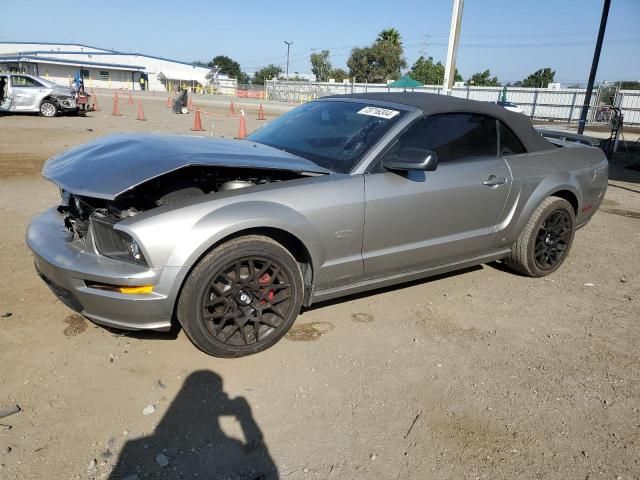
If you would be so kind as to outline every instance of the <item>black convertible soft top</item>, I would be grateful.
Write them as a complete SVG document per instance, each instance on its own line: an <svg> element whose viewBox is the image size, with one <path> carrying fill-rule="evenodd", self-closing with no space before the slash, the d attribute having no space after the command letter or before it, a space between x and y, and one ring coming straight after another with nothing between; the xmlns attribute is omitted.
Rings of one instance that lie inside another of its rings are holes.
<svg viewBox="0 0 640 480"><path fill-rule="evenodd" d="M378 92L329 96L324 98L348 98L362 100L368 100L380 102L386 102L415 107L421 109L425 115L453 112L467 112L488 115L499 119L511 128L529 152L554 149L553 145L544 138L533 127L529 118L522 114L512 112L496 104L471 100L445 95L416 92L400 92L396 93Z"/></svg>

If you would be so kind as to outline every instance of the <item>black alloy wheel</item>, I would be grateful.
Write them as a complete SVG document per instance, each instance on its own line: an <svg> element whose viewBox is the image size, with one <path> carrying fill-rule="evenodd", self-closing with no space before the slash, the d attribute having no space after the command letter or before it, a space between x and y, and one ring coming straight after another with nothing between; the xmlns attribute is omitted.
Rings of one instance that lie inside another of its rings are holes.
<svg viewBox="0 0 640 480"><path fill-rule="evenodd" d="M512 248L511 254L505 259L506 264L511 268L525 275L533 277L542 277L550 274L559 268L568 256L573 240L575 232L575 217L576 211L571 203L563 198L551 196L544 199L533 212Z"/></svg>
<svg viewBox="0 0 640 480"><path fill-rule="evenodd" d="M287 333L300 311L304 290L301 265L284 246L268 237L256 235L248 235L231 240L217 247L203 257L187 277L178 301L177 317L185 331L194 344L208 354L220 357L239 357L259 352L272 346Z"/></svg>
<svg viewBox="0 0 640 480"><path fill-rule="evenodd" d="M247 346L266 341L285 321L293 304L290 279L276 261L261 256L249 256L240 258L222 268L213 275L201 301L201 314L203 322L213 338L226 345L235 346Z"/></svg>
<svg viewBox="0 0 640 480"><path fill-rule="evenodd" d="M553 269L563 261L572 239L573 235L573 221L566 209L559 209L554 211L541 223L536 236L534 254L536 265L542 270L548 270Z"/></svg>

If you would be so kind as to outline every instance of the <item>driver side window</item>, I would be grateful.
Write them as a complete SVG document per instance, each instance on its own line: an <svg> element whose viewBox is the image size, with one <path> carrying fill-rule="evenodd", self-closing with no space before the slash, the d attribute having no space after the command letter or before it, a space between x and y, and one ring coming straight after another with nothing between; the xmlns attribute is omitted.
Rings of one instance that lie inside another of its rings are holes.
<svg viewBox="0 0 640 480"><path fill-rule="evenodd" d="M385 153L383 158L372 171L376 173L385 171L381 164L386 159L397 157L401 149L407 147L420 148L433 151L438 155L438 163L458 161L472 161L476 158L496 157L498 152L498 140L496 119L485 115L470 113L447 113L431 115L418 121L399 137L395 144Z"/></svg>
<svg viewBox="0 0 640 480"><path fill-rule="evenodd" d="M42 85L29 77L23 76L17 76L15 75L11 77L11 85L14 87L30 87L35 88L42 87Z"/></svg>
<svg viewBox="0 0 640 480"><path fill-rule="evenodd" d="M381 166L385 159L397 159L400 150L407 147L427 148L427 136L426 132L427 128L427 119L423 117L423 118L414 123L409 129L402 133L392 146L386 151L381 159L377 162L376 166L372 168L371 173L381 173L387 171Z"/></svg>

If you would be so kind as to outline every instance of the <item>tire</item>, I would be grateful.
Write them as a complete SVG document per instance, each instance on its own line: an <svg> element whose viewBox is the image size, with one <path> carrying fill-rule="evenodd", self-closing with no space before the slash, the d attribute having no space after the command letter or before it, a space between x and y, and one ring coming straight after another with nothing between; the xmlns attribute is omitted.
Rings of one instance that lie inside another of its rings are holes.
<svg viewBox="0 0 640 480"><path fill-rule="evenodd" d="M182 108L181 106L181 114L185 114L189 113L189 111L187 107L183 106Z"/></svg>
<svg viewBox="0 0 640 480"><path fill-rule="evenodd" d="M39 109L40 116L47 117L51 118L56 116L58 113L58 108L54 101L46 99L41 102Z"/></svg>
<svg viewBox="0 0 640 480"><path fill-rule="evenodd" d="M551 274L560 267L567 257L572 244L575 232L575 213L571 204L566 200L556 197L548 197L536 208L512 249L511 255L506 260L507 266L516 271L531 277L541 277Z"/></svg>
<svg viewBox="0 0 640 480"><path fill-rule="evenodd" d="M234 239L217 247L204 257L188 275L178 301L177 318L191 341L200 349L210 355L218 357L239 357L254 354L271 347L285 335L294 322L300 311L304 289L300 266L288 250L270 238L256 235L250 235Z"/></svg>

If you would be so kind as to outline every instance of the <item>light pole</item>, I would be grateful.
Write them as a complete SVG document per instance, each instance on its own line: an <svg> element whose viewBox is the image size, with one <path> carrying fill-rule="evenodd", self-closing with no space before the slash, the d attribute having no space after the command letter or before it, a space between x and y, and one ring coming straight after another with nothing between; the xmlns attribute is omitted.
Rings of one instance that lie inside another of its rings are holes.
<svg viewBox="0 0 640 480"><path fill-rule="evenodd" d="M584 103L579 120L577 134L583 134L587 119L593 89L604 36L607 22L610 4L610 0L604 0L600 25L595 48L592 64L584 100Z"/></svg>
<svg viewBox="0 0 640 480"><path fill-rule="evenodd" d="M294 43L293 41L289 42L290 41L284 41L284 42L287 46L287 54L286 73L286 77L288 81L289 79L289 62L290 46Z"/></svg>
<svg viewBox="0 0 640 480"><path fill-rule="evenodd" d="M456 58L460 32L464 0L453 0L453 8L448 46L443 84L443 89L445 94L449 95L455 79L455 72Z"/></svg>

